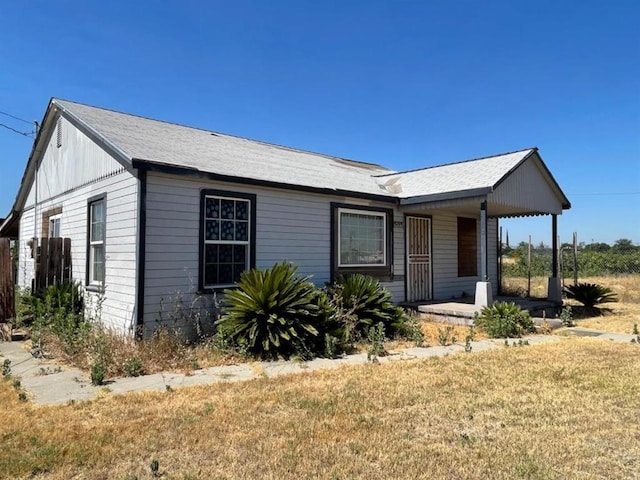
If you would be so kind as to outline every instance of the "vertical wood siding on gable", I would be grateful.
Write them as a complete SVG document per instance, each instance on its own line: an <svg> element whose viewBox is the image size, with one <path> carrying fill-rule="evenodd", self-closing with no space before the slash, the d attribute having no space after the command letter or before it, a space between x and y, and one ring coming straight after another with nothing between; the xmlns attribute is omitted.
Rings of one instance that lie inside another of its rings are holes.
<svg viewBox="0 0 640 480"><path fill-rule="evenodd" d="M528 209L535 211L544 211L558 214L562 214L562 204L548 183L545 179L541 170L537 165L534 159L530 158L514 171L492 194L488 196L488 201L499 204Z"/></svg>
<svg viewBox="0 0 640 480"><path fill-rule="evenodd" d="M145 276L144 315L145 330L157 327L162 302L163 306L162 319L166 320L176 298L181 294L191 297L197 290L198 268L200 190L215 188L235 192L256 194L256 267L265 268L284 260L299 265L299 274L312 276L312 281L319 286L330 280L330 203L335 201L359 205L373 205L368 201L253 186L218 182L149 172L147 182L146 268ZM396 291L403 291L398 300L403 300L404 282L393 282L390 286ZM401 226L393 230L397 247L397 238L403 235ZM403 259L403 252L395 251L393 259ZM395 273L404 271L401 266Z"/></svg>
<svg viewBox="0 0 640 480"><path fill-rule="evenodd" d="M37 194L38 203L55 197L92 182L124 171L124 167L83 133L64 118L61 118L61 146L57 148L57 127L53 129L38 169ZM33 184L26 201L25 208L32 206L35 201L35 192Z"/></svg>
<svg viewBox="0 0 640 480"><path fill-rule="evenodd" d="M106 192L107 203L106 222L106 259L105 298L102 308L101 319L105 325L127 332L135 323L134 316L136 280L136 247L138 183L136 177L127 172L123 172L74 190L50 200L38 203L37 212L37 237L42 235L42 222L41 213L55 207L62 207L61 222L61 236L71 238L72 266L73 278L85 285L86 261L87 222L88 208L87 199ZM19 284L24 287L30 287L33 276L33 262L27 242L34 236L33 221L34 208L30 208L23 213L20 226L20 251ZM90 293L91 301L95 307L97 300L96 294Z"/></svg>

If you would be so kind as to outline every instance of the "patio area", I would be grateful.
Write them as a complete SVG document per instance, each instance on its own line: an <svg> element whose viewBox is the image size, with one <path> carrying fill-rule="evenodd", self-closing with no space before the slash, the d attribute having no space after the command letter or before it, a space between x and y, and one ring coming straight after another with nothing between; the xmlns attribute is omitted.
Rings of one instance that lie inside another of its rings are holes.
<svg viewBox="0 0 640 480"><path fill-rule="evenodd" d="M474 304L474 297L456 299L455 301L441 301L419 302L404 305L407 307L418 311L419 313L436 317L439 320L447 323L469 325L473 323L474 314L482 308ZM543 317L549 319L555 318L558 312L558 308L557 304L546 299L499 296L498 296L493 300L500 301L514 302L523 309L528 311L532 317Z"/></svg>

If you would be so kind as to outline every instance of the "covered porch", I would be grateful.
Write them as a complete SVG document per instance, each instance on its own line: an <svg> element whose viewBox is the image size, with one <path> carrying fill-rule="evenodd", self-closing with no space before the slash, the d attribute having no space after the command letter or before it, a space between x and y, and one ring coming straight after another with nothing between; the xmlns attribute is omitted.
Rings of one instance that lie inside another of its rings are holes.
<svg viewBox="0 0 640 480"><path fill-rule="evenodd" d="M544 310L562 304L561 282L558 273L558 216L571 205L535 148L517 152L387 176L387 182L401 191L400 207L405 216L406 260L406 302L419 305L421 311L432 312L438 308L447 314L458 313L460 318L472 318L475 311L497 299L499 278L498 259L501 246L499 236L499 219L513 217L550 216L550 242L552 246L551 275L548 281L547 305L541 306L537 300L512 299L528 310ZM430 272L415 276L421 282L430 281L429 290L422 289L423 294L414 295L414 279L414 260L428 266ZM428 227L433 229L429 234L415 235L412 228L418 218L429 218ZM429 235L427 248L421 247Z"/></svg>

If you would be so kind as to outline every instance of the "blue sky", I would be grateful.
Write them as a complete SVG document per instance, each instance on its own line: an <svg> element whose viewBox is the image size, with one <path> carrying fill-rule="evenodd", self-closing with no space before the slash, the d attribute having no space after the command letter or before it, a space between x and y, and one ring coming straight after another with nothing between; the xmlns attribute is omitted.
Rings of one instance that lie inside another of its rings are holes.
<svg viewBox="0 0 640 480"><path fill-rule="evenodd" d="M640 3L635 1L411 1L165 1L35 1L2 3L0 10L0 111L28 120L41 120L50 97L54 96L151 117L405 170L536 146L574 207L559 218L559 233L566 242L576 230L580 240L612 242L625 236L640 244L640 32ZM33 141L0 126L0 217L10 212ZM500 221L513 243L532 235L534 242L550 243L550 217ZM0 123L20 131L30 131L32 126L0 113Z"/></svg>

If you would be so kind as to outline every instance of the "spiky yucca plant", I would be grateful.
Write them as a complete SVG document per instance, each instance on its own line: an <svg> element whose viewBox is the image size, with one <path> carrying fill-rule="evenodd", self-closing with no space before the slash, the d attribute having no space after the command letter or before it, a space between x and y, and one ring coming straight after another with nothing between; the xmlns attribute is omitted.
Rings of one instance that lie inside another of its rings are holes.
<svg viewBox="0 0 640 480"><path fill-rule="evenodd" d="M307 357L311 356L318 336L322 313L318 305L318 291L309 278L297 275L297 267L283 261L265 270L252 269L244 272L236 289L225 289L224 314L216 324L234 342L242 345L250 352L264 358L289 357L295 354Z"/></svg>
<svg viewBox="0 0 640 480"><path fill-rule="evenodd" d="M587 308L591 309L596 308L599 304L615 302L618 300L617 295L609 288L598 284L588 283L578 283L578 284L565 287L564 292L567 298L576 300L582 304Z"/></svg>
<svg viewBox="0 0 640 480"><path fill-rule="evenodd" d="M329 297L337 297L339 306L343 313L344 318L353 320L351 325L346 325L347 329L353 328L353 333L365 339L370 328L382 323L387 334L393 336L402 326L405 319L404 310L391 302L391 293L372 277L361 274L355 274L347 276L338 276L334 284L328 287Z"/></svg>

